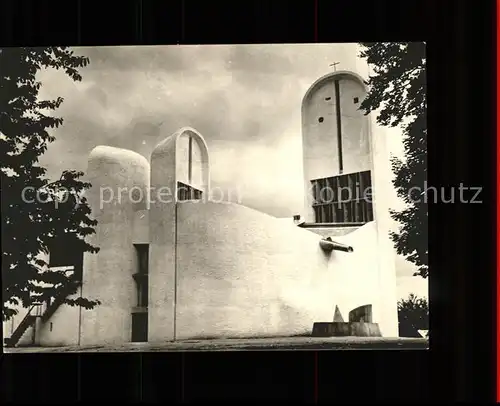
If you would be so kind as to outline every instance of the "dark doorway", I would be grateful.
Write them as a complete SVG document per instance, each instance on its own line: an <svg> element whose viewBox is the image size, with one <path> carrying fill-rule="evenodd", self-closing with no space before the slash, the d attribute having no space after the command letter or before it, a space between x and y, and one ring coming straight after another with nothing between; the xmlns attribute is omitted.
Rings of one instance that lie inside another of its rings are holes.
<svg viewBox="0 0 500 406"><path fill-rule="evenodd" d="M143 313L136 313L132 314L132 337L131 342L148 342L148 312Z"/></svg>

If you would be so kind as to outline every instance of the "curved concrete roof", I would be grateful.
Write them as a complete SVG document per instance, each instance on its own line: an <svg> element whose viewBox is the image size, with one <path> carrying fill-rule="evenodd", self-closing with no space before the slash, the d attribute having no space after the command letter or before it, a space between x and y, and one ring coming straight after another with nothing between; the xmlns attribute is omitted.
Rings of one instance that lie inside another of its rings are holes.
<svg viewBox="0 0 500 406"><path fill-rule="evenodd" d="M126 149L118 148L110 146L101 145L95 147L90 153L88 159L89 162L115 163L124 166L141 166L145 168L149 168L149 162L145 157L133 151Z"/></svg>
<svg viewBox="0 0 500 406"><path fill-rule="evenodd" d="M205 140L199 132L193 128L189 127L183 127L177 131L172 135L166 138L157 144L154 148L152 154L156 155L160 154L160 155L176 147L178 141L181 136L185 134L188 134L196 138L202 148L203 153L206 154L206 158L208 162L208 148Z"/></svg>
<svg viewBox="0 0 500 406"><path fill-rule="evenodd" d="M302 100L302 109L304 106L306 101L310 96L315 89L325 82L337 78L347 77L356 81L363 86L363 87L367 92L367 87L365 83L363 78L358 74L354 72L350 71L338 71L336 72L332 72L325 75L316 80L309 88L306 92Z"/></svg>

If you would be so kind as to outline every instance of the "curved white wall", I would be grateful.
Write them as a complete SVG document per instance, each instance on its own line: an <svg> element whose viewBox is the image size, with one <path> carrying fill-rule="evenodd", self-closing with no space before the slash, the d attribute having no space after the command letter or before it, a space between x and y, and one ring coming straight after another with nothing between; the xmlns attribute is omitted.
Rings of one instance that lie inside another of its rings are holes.
<svg viewBox="0 0 500 406"><path fill-rule="evenodd" d="M80 312L85 311L85 310L78 307L73 307L62 304L55 312L48 321L42 323L40 319L37 320L36 329L36 344L43 346L57 346L78 345L79 343L80 327ZM71 299L76 299L81 296L81 292L82 288L80 287L75 295L70 296ZM47 308L43 305L43 309Z"/></svg>
<svg viewBox="0 0 500 406"><path fill-rule="evenodd" d="M147 192L149 188L150 167L148 161L142 156L132 151L98 145L89 156L87 175L92 186L88 194L88 201L92 208L92 215L98 222L95 234L89 238L89 241L100 248L98 255L85 253L83 277L83 296L94 299L98 299L103 303L91 311L81 310L81 345L131 342L131 311L137 304L135 283L132 276L137 270L137 262L133 236L135 212L147 209Z"/></svg>
<svg viewBox="0 0 500 406"><path fill-rule="evenodd" d="M335 108L336 104L334 82L333 78L332 80L326 80L318 84L304 100L302 121L303 129L303 143L304 175L307 181L338 175L339 171L337 128L337 120ZM319 122L319 118L323 118L323 122ZM330 100L325 100L328 96Z"/></svg>
<svg viewBox="0 0 500 406"><path fill-rule="evenodd" d="M204 175L208 175L209 170L208 165L208 151L205 143L201 141L198 137L194 137L192 145L192 157L191 155L192 163L192 185L201 190L207 189L208 185L208 178Z"/></svg>
<svg viewBox="0 0 500 406"><path fill-rule="evenodd" d="M376 233L373 225L369 224L348 236L336 238L338 242L347 241L355 247L354 253L334 252L330 255L324 253L319 246L320 236L244 206L230 203L206 203L187 202L178 204L177 243L177 293L176 338L217 337L282 336L311 333L313 322L332 321L336 303L340 307L346 320L349 311L360 305L373 304L376 318L379 294L378 269L376 262Z"/></svg>
<svg viewBox="0 0 500 406"><path fill-rule="evenodd" d="M380 284L380 274L377 226L375 222L369 222L350 233L337 237L331 237L336 241L352 246L355 251L350 255L334 255L329 264L330 269L334 277L334 296L345 321L347 321L349 312L360 306L371 304L373 313L373 322L378 323L383 336L394 336L392 329L393 319L386 317L388 313L384 299L388 292L390 293L392 286L384 286Z"/></svg>

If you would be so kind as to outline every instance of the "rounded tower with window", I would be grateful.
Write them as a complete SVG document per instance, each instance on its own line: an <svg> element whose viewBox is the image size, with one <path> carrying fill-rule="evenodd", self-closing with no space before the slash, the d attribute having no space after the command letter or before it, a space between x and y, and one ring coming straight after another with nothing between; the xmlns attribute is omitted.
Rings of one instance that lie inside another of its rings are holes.
<svg viewBox="0 0 500 406"><path fill-rule="evenodd" d="M370 139L370 119L358 108L366 94L366 88L361 77L352 72L340 71L325 75L314 83L305 94L302 104L304 178L306 194L306 202L305 219L307 223L339 225L360 225L373 220L373 210L371 202L371 177L372 161Z"/></svg>
<svg viewBox="0 0 500 406"><path fill-rule="evenodd" d="M398 336L396 288L395 253L389 230L393 224L390 215L392 176L384 128L372 124L372 115L365 115L360 106L367 93L365 82L358 74L348 71L336 71L319 78L307 91L302 102L302 123L305 205L303 213L304 224L299 225L322 235L345 235L354 232L365 224L373 221L376 234L377 263L373 263L374 272L378 272L379 298L374 308L374 313L384 332L384 336Z"/></svg>

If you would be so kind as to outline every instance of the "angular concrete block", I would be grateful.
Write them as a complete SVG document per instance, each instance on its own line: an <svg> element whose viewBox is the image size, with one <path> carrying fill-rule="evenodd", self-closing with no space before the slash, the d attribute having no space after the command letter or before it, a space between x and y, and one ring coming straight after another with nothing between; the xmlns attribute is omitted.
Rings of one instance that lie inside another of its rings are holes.
<svg viewBox="0 0 500 406"><path fill-rule="evenodd" d="M343 317L338 307L339 306L336 306L334 315L333 322L342 322L343 324L344 320Z"/></svg>
<svg viewBox="0 0 500 406"><path fill-rule="evenodd" d="M352 310L349 314L349 322L359 322L372 323L372 306L373 305L369 304L368 305L364 305L356 308Z"/></svg>

